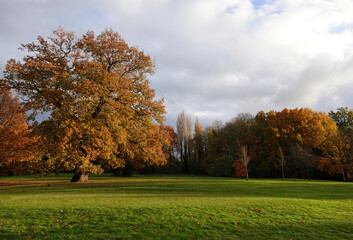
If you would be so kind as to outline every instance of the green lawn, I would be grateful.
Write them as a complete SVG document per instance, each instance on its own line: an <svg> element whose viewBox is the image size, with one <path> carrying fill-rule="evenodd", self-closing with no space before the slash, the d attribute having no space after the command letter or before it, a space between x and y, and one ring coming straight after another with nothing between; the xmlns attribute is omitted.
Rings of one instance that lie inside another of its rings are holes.
<svg viewBox="0 0 353 240"><path fill-rule="evenodd" d="M90 177L90 183L69 183L70 175L46 177L36 179L32 176L20 177L0 177L0 239L19 239L23 238L52 239L353 239L353 183L326 181L289 180L284 182L280 180L252 180L248 181L231 178L216 178L199 176L163 175L142 176L138 175L128 178L117 178L107 175Z"/></svg>

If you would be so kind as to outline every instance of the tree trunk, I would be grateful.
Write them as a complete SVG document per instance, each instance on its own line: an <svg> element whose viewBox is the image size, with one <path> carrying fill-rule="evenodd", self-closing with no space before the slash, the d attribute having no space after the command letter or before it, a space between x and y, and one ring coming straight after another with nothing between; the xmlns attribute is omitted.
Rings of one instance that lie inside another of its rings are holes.
<svg viewBox="0 0 353 240"><path fill-rule="evenodd" d="M342 172L343 180L345 183L346 181L345 172Z"/></svg>
<svg viewBox="0 0 353 240"><path fill-rule="evenodd" d="M286 163L285 160L285 156L284 156L282 148L278 142L279 152L280 162L281 166L282 176L283 181L285 181L284 171L284 167Z"/></svg>
<svg viewBox="0 0 353 240"><path fill-rule="evenodd" d="M76 172L70 181L71 182L88 182L88 173Z"/></svg>

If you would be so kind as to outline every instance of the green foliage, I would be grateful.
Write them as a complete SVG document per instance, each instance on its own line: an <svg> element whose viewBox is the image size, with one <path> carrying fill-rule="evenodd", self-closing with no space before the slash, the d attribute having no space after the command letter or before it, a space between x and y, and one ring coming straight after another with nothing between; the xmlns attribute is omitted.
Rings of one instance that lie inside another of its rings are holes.
<svg viewBox="0 0 353 240"><path fill-rule="evenodd" d="M233 176L234 172L233 164L233 160L223 156L210 156L208 157L207 157L203 160L202 165L203 170L207 175L212 176L218 176L216 177L223 176L229 176L227 177Z"/></svg>
<svg viewBox="0 0 353 240"><path fill-rule="evenodd" d="M332 120L336 122L337 125L340 130L346 132L351 130L353 126L353 110L349 110L348 107L339 107L336 112L332 111L329 112L328 115Z"/></svg>
<svg viewBox="0 0 353 240"><path fill-rule="evenodd" d="M70 175L61 175L35 179L31 177L15 177L1 178L0 193L0 239L26 239L30 238L43 239L214 239L353 239L352 216L353 184L340 182L291 180L284 182L280 180L252 180L248 182L231 178L219 178L188 176L134 176L130 178L116 178L105 175L100 177L91 177L90 183L69 184Z"/></svg>

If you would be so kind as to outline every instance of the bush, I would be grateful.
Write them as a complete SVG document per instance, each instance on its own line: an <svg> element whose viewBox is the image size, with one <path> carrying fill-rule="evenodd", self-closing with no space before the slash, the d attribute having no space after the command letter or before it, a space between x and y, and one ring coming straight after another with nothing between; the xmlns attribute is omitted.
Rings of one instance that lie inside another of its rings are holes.
<svg viewBox="0 0 353 240"><path fill-rule="evenodd" d="M204 172L208 175L213 176L221 176L228 177L233 176L234 171L233 162L233 161L226 157L222 156L209 156L204 159L202 163L202 167Z"/></svg>

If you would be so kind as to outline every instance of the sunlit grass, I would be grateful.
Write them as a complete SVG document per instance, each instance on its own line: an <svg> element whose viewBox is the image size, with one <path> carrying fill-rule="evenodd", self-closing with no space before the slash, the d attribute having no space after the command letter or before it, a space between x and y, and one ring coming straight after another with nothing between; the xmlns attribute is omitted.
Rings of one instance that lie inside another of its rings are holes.
<svg viewBox="0 0 353 240"><path fill-rule="evenodd" d="M43 239L213 239L353 239L353 183L322 181L289 180L284 182L280 180L253 180L247 181L229 178L215 178L199 176L167 175L136 176L129 178L117 178L107 175L90 177L90 183L69 183L71 174L39 178L29 177L14 177L0 178L0 239L38 238Z"/></svg>

